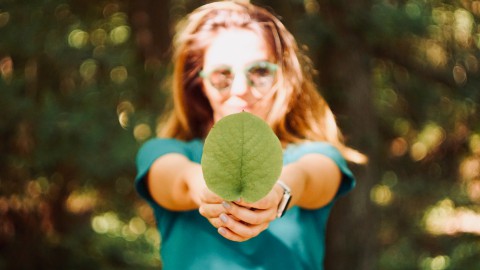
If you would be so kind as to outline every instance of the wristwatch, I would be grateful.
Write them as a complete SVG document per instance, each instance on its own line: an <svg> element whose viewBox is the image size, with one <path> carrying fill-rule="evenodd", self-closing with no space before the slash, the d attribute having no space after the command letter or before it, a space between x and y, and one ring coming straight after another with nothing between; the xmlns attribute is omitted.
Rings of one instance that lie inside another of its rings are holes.
<svg viewBox="0 0 480 270"><path fill-rule="evenodd" d="M277 218L278 218L282 217L285 213L287 209L289 204L292 197L291 194L291 190L283 181L279 180L276 182L282 187L284 191L283 196L278 206L277 211Z"/></svg>

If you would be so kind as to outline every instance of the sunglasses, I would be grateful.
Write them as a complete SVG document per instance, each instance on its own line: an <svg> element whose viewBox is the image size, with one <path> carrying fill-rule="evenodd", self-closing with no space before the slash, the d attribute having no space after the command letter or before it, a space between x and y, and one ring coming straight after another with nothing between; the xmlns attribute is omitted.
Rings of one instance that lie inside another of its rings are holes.
<svg viewBox="0 0 480 270"><path fill-rule="evenodd" d="M244 75L247 80L247 84L263 95L267 93L272 87L274 83L276 72L278 65L265 61L261 61L248 65L243 71ZM236 73L230 66L219 66L210 71L206 72L203 70L199 73L200 77L207 79L210 84L221 93L228 93L235 77Z"/></svg>

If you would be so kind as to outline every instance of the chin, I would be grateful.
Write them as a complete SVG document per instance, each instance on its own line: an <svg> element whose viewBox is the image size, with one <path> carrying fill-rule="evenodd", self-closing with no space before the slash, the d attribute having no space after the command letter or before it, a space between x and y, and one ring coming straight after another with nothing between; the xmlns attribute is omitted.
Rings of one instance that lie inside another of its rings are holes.
<svg viewBox="0 0 480 270"><path fill-rule="evenodd" d="M261 112L261 111L253 109L254 108L248 107L228 107L230 108L226 108L222 111L223 112L218 114L215 121L217 121L226 116L237 113L243 112L247 112L257 116L265 120L267 114Z"/></svg>
<svg viewBox="0 0 480 270"><path fill-rule="evenodd" d="M223 115L226 116L232 114L243 112L245 111L246 112L250 112L252 111L247 108L240 107L236 108L229 108L224 111Z"/></svg>

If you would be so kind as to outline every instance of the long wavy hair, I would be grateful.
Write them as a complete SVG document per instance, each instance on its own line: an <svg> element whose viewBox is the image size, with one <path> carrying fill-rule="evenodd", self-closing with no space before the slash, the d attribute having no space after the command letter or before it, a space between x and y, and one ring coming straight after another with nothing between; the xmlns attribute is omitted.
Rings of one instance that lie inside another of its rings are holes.
<svg viewBox="0 0 480 270"><path fill-rule="evenodd" d="M188 140L195 138L205 138L213 123L213 112L209 102L203 91L202 78L198 75L203 66L204 52L218 32L223 29L238 28L252 31L265 39L269 52L279 67L277 75L276 88L273 105L266 120L283 144L311 141L326 141L337 147L346 159L360 164L366 161L366 157L345 145L333 114L323 97L319 93L313 81L312 74L313 69L310 61L300 50L293 36L285 27L278 18L264 8L248 3L229 1L221 1L204 5L194 11L179 23L173 44L174 53L173 58L174 68L172 81L173 97L173 107L164 122L160 126L159 136Z"/></svg>

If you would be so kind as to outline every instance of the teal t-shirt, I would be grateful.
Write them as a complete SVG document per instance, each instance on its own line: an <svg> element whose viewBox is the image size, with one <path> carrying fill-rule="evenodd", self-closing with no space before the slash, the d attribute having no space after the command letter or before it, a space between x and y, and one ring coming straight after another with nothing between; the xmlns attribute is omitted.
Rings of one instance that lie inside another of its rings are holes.
<svg viewBox="0 0 480 270"><path fill-rule="evenodd" d="M340 196L351 190L355 184L354 178L345 160L337 149L328 143L316 142L290 145L285 149L283 159L284 165L296 161L306 154L315 153L324 155L332 159L339 167L343 175L342 182L334 200L323 208L312 210L308 210L295 206L288 210L284 216L271 222L269 228L256 237L244 242L234 242L226 239L217 233L217 229L210 224L207 219L200 215L198 211L170 211L157 204L152 198L146 186L145 177L154 161L163 155L170 153L178 153L184 155L193 162L200 163L203 150L203 143L200 139L186 142L173 139L152 139L142 146L137 156L137 167L138 173L135 181L135 185L138 192L150 205L153 209L157 225L161 235L161 245L160 252L164 270L218 270L274 270L283 269L322 270L325 251L325 233L328 216L335 200Z"/></svg>

